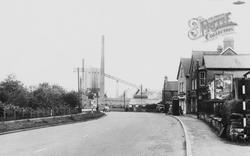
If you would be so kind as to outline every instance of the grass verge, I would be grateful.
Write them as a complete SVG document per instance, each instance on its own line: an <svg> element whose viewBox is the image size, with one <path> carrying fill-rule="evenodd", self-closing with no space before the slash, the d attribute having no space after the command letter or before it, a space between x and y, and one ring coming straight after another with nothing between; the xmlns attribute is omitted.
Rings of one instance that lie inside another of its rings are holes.
<svg viewBox="0 0 250 156"><path fill-rule="evenodd" d="M76 114L61 116L50 117L40 118L28 119L22 120L8 121L4 121L0 122L0 133L6 134L4 133L14 131L21 130L27 130L27 129L43 127L52 126L63 124L78 122L90 120L99 118L105 115L105 113L100 112L96 112L90 113L92 112L88 112L86 113Z"/></svg>

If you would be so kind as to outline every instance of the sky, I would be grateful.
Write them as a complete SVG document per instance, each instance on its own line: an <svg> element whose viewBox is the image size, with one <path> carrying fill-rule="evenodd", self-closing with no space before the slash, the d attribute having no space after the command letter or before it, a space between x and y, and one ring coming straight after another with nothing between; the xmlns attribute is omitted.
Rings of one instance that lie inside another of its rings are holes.
<svg viewBox="0 0 250 156"><path fill-rule="evenodd" d="M73 68L81 66L81 62L84 57L86 67L100 67L101 45L101 36L105 35L105 73L118 77L135 84L154 90L162 90L164 78L167 75L169 80L176 80L180 57L191 57L192 50L216 50L217 46L222 44L223 39L227 36L219 36L216 40L208 41L202 38L197 40L190 40L187 35L189 30L188 21L193 18L198 17L208 18L222 13L231 12L230 19L238 24L234 34L227 35L234 38L235 42L235 51L238 53L250 53L249 41L250 29L250 19L246 17L250 12L250 3L247 2L243 5L233 5L232 0L118 0L9 0L0 2L0 81L4 80L9 74L15 74L18 80L22 81L26 86L35 85L44 82L61 85L68 90L77 90L77 75ZM116 87L115 83L111 80L106 79L106 91L108 95L113 96ZM120 92L124 88L128 88L128 86L121 86Z"/></svg>

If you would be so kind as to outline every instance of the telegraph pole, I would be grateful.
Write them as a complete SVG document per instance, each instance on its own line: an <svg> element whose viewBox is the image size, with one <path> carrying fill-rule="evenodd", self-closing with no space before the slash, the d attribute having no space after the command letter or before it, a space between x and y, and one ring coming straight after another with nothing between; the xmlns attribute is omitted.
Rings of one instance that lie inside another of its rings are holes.
<svg viewBox="0 0 250 156"><path fill-rule="evenodd" d="M125 108L126 103L125 105L126 102L126 100L125 97L126 99L125 91L124 92L124 110Z"/></svg>
<svg viewBox="0 0 250 156"><path fill-rule="evenodd" d="M80 73L79 75L80 71L80 68L78 67L76 68L77 76L77 90L79 102L78 107L79 114L80 113L82 112L81 102L80 89Z"/></svg>
<svg viewBox="0 0 250 156"><path fill-rule="evenodd" d="M79 106L78 110L79 108L79 113L83 112L82 111L81 102L80 87L80 74L79 76L80 69L81 68L77 67L77 74L78 88L78 92L79 102Z"/></svg>
<svg viewBox="0 0 250 156"><path fill-rule="evenodd" d="M78 88L78 93L79 95L80 87L80 82L79 71L79 67L77 67L77 76Z"/></svg>
<svg viewBox="0 0 250 156"><path fill-rule="evenodd" d="M141 85L141 106L142 104L142 83Z"/></svg>
<svg viewBox="0 0 250 156"><path fill-rule="evenodd" d="M105 84L104 76L105 74L105 54L104 56L105 47L104 49L105 43L105 39L103 34L102 36L102 40L101 55L101 59L100 74L100 98L102 99L104 98Z"/></svg>
<svg viewBox="0 0 250 156"><path fill-rule="evenodd" d="M81 86L81 105L83 108L84 104L85 99L86 100L85 96L84 85L84 62L85 64L84 59L82 59L82 73Z"/></svg>

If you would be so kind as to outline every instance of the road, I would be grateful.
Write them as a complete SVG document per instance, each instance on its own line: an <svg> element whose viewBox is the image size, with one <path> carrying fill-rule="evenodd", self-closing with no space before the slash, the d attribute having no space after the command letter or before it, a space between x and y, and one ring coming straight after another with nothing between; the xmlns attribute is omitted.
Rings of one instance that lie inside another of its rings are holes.
<svg viewBox="0 0 250 156"><path fill-rule="evenodd" d="M169 116L163 114L153 113L116 112L109 112L106 116L100 119L84 122L64 125L38 129L9 134L0 136L0 155L9 156L27 156L31 155L42 156L77 156L86 155L91 156L98 155L107 156L121 156L125 155L156 156L166 155L177 156L185 156L184 138L184 134L181 126L177 120Z"/></svg>
<svg viewBox="0 0 250 156"><path fill-rule="evenodd" d="M207 124L202 121L197 119L194 117L187 117L181 116L178 118L180 118L186 127L187 131L188 131L189 139L191 143L192 151L192 155L195 156L245 156L249 156L250 154L250 146L245 144L233 143L220 138L213 131Z"/></svg>

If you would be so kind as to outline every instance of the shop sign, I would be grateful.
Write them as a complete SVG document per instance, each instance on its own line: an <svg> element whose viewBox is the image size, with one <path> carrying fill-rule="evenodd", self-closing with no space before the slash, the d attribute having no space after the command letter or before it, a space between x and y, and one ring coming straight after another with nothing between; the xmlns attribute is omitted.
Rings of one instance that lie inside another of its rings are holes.
<svg viewBox="0 0 250 156"><path fill-rule="evenodd" d="M188 31L188 36L191 40L195 40L203 37L207 40L211 40L216 38L219 36L234 33L234 27L237 26L237 23L231 21L231 20L229 16L231 15L231 12L227 12L229 13L225 13L211 17L207 19L205 19L201 17L194 18L190 20L189 20L188 24L190 28L189 33Z"/></svg>

